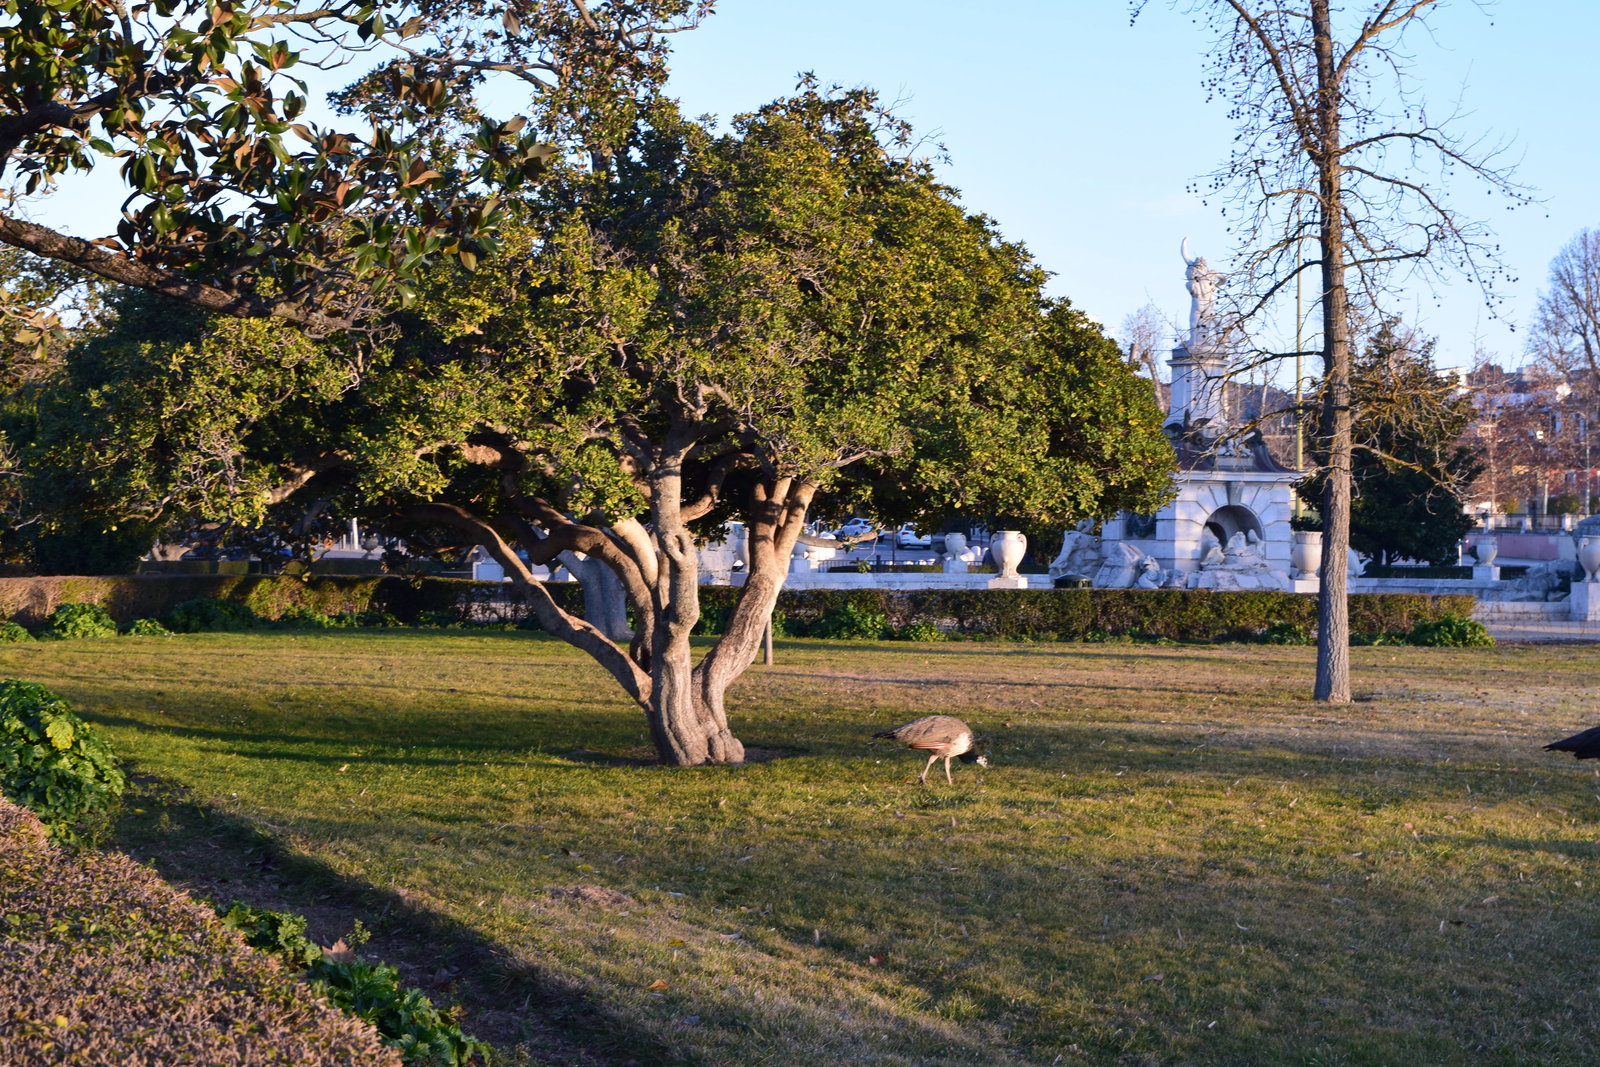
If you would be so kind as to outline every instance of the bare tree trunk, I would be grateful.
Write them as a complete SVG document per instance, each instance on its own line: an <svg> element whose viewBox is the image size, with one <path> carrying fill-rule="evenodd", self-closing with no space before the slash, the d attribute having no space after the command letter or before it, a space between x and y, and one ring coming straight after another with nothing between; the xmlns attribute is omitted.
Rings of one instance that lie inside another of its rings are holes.
<svg viewBox="0 0 1600 1067"><path fill-rule="evenodd" d="M1345 274L1344 224L1339 150L1342 102L1327 0L1312 0L1312 28L1317 64L1320 151L1316 159L1320 182L1324 349L1324 387L1321 431L1325 436L1330 460L1323 501L1323 566L1318 609L1318 648L1314 699L1343 705L1351 700L1349 648L1348 581L1351 499L1352 420L1350 387L1349 310Z"/></svg>

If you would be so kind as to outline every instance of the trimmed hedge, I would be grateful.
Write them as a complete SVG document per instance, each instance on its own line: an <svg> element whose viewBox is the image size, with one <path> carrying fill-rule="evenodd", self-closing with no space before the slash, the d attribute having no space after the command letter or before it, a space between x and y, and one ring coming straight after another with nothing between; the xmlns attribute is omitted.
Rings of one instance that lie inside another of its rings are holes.
<svg viewBox="0 0 1600 1067"><path fill-rule="evenodd" d="M1054 640L1084 640L1116 635L1187 641L1250 640L1277 624L1315 632L1318 600L1314 594L1162 590L1051 589L1047 590L802 590L782 592L778 604L788 634L802 636L828 629L826 621L844 616L883 616L889 629L899 632L920 624L933 624L955 636ZM1419 623L1454 615L1470 617L1475 599L1465 595L1357 594L1349 597L1351 633L1409 632ZM702 611L725 610L739 591L730 587L701 587Z"/></svg>
<svg viewBox="0 0 1600 1067"><path fill-rule="evenodd" d="M822 631L840 619L882 616L888 633L908 632L907 627L934 626L954 636L1073 640L1128 636L1197 641L1252 639L1275 624L1315 630L1315 594L1165 590L1045 589L1037 590L865 590L785 590L777 605L786 633L799 636ZM62 601L100 604L119 622L165 616L181 602L211 598L237 603L263 618L387 614L407 625L527 625L531 609L504 583L428 578L323 576L310 578L218 575L0 579L0 618L9 614L37 626ZM1419 623L1472 614L1475 599L1467 595L1357 594L1348 597L1352 634L1408 633ZM726 585L700 588L704 632L718 632L740 590ZM581 611L581 592L573 582L548 584L551 595L567 610Z"/></svg>
<svg viewBox="0 0 1600 1067"><path fill-rule="evenodd" d="M163 882L154 872L117 853L68 853L48 843L43 826L31 813L0 798L0 991L0 1062L12 1067L42 1067L66 1063L119 1064L204 1064L219 1067L400 1067L400 1054L385 1046L372 1026L337 1009L276 961L248 947L207 910Z"/></svg>
<svg viewBox="0 0 1600 1067"><path fill-rule="evenodd" d="M520 623L529 613L527 605L514 600L506 584L453 579L318 575L310 578L252 575L140 575L103 577L41 577L0 579L0 618L10 618L33 629L42 626L61 603L97 604L120 624L140 618L163 618L185 601L220 600L238 604L261 618L273 620L295 611L331 617L375 613L391 615L409 626L423 619L478 623ZM581 606L581 594L572 583L553 583L548 587L559 604L574 608Z"/></svg>

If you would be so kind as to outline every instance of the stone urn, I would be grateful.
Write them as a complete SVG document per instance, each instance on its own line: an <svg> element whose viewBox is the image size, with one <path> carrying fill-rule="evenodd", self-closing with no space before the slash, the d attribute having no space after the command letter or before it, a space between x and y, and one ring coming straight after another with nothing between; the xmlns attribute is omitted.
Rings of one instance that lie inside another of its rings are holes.
<svg viewBox="0 0 1600 1067"><path fill-rule="evenodd" d="M966 552L968 547L965 534L958 532L951 532L944 535L944 543L946 554L952 558L959 558Z"/></svg>
<svg viewBox="0 0 1600 1067"><path fill-rule="evenodd" d="M1009 530L997 532L990 541L990 551L999 568L999 577L1008 579L1018 577L1017 569L1025 555L1028 539L1019 531Z"/></svg>
<svg viewBox="0 0 1600 1067"><path fill-rule="evenodd" d="M1291 545L1291 564L1295 571L1302 577L1308 578L1316 575L1320 566L1321 557L1322 531L1316 530L1300 530L1293 533Z"/></svg>
<svg viewBox="0 0 1600 1067"><path fill-rule="evenodd" d="M1497 555L1498 547L1497 539L1491 537L1479 539L1474 545L1474 556L1479 566L1487 566L1492 564Z"/></svg>
<svg viewBox="0 0 1600 1067"><path fill-rule="evenodd" d="M1600 581L1600 537L1587 536L1580 539L1578 547L1578 560L1584 571L1584 581L1589 582Z"/></svg>

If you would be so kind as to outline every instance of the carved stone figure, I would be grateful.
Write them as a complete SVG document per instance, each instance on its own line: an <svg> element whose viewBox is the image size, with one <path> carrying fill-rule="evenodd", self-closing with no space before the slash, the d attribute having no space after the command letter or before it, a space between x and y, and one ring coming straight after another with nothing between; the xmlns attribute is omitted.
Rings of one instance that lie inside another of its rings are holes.
<svg viewBox="0 0 1600 1067"><path fill-rule="evenodd" d="M1228 537L1226 549L1219 546L1214 535L1202 540L1203 557L1200 570L1188 576L1186 584L1188 588L1228 590L1284 589L1288 586L1285 577L1270 569L1262 550L1259 536L1253 531L1238 531Z"/></svg>
<svg viewBox="0 0 1600 1067"><path fill-rule="evenodd" d="M1147 553L1124 542L1117 542L1107 547L1101 564L1094 574L1092 585L1097 588L1116 588L1123 589L1135 587L1148 572L1147 564L1165 577L1158 563Z"/></svg>
<svg viewBox="0 0 1600 1067"><path fill-rule="evenodd" d="M1223 273L1211 269L1203 257L1188 258L1188 242L1186 238L1182 245L1181 254L1187 265L1186 278L1186 287L1191 295L1190 328L1190 349L1195 352L1204 347L1215 316L1215 295Z"/></svg>
<svg viewBox="0 0 1600 1067"><path fill-rule="evenodd" d="M1092 523L1082 523L1076 528L1065 532L1061 549L1056 558L1048 565L1048 573L1052 579L1064 576L1080 576L1087 577L1093 574L1100 562L1099 538L1092 535Z"/></svg>

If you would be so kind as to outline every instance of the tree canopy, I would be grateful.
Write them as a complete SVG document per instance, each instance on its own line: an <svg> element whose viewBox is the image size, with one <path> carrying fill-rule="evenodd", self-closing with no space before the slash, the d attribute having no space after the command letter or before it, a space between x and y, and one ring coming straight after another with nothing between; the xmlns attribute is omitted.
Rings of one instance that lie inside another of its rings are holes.
<svg viewBox="0 0 1600 1067"><path fill-rule="evenodd" d="M1442 565L1456 563L1457 546L1475 522L1464 510L1464 494L1483 468L1476 451L1463 443L1463 436L1477 415L1472 398L1451 376L1438 373L1432 365L1433 341L1419 337L1391 319L1372 332L1353 363L1351 391L1356 403L1353 425L1351 547L1385 564L1404 558ZM1313 508L1323 497L1324 457L1313 454L1320 471L1297 488L1300 494Z"/></svg>
<svg viewBox="0 0 1600 1067"><path fill-rule="evenodd" d="M493 248L499 197L543 170L572 114L602 115L625 124L638 91L651 92L664 77L665 36L693 25L710 5L692 0L529 0L449 4L375 0L151 0L127 6L94 0L14 0L0 14L0 141L0 243L221 313L282 318L324 333L349 329L410 296L410 280L428 257L451 256L470 262ZM32 203L73 176L115 166L127 193L97 239L86 240L33 221ZM473 97L486 78L517 79L542 97L545 122L490 118ZM360 82L336 102L352 111L381 96L382 106L346 128L318 126L306 75L326 78L337 71ZM35 307L11 302L0 313L35 331L52 325Z"/></svg>
<svg viewBox="0 0 1600 1067"><path fill-rule="evenodd" d="M826 92L807 82L797 94L739 118L720 134L655 98L607 151L558 160L537 189L513 202L499 255L432 267L383 345L335 346L268 323L194 319L183 334L157 339L130 314L126 328L86 346L72 363L35 455L41 469L69 468L93 497L145 515L189 513L258 521L276 503L328 496L420 524L444 525L487 547L530 599L544 627L592 653L644 709L663 760L682 764L742 759L722 706L725 688L751 662L814 499L832 491L869 499L889 518L976 507L1060 524L1127 508L1152 511L1169 491L1172 460L1148 386L1132 374L1115 344L1068 304L1043 295L1044 271L981 216L970 215L907 148L910 133L866 91ZM735 517L748 529L748 578L723 639L694 664L687 635L698 619L696 543ZM561 610L527 568L575 551L604 566L627 600L636 628L619 638Z"/></svg>

